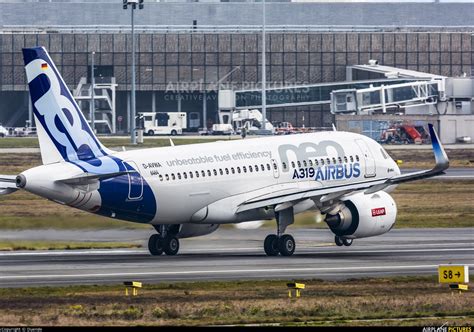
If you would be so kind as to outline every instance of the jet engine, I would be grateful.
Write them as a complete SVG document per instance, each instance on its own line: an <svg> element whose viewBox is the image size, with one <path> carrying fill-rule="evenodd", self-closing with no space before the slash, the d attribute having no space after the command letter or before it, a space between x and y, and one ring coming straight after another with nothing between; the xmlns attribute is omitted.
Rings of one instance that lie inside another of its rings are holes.
<svg viewBox="0 0 474 332"><path fill-rule="evenodd" d="M176 236L179 238L187 238L201 236L210 234L217 230L219 226L219 224L182 224Z"/></svg>
<svg viewBox="0 0 474 332"><path fill-rule="evenodd" d="M360 238L374 236L383 234L389 231L394 225L396 219L397 211L396 203L390 195L383 191L379 191L371 194L358 193L345 197L342 202L327 212L325 220L332 232L337 236L348 239Z"/></svg>

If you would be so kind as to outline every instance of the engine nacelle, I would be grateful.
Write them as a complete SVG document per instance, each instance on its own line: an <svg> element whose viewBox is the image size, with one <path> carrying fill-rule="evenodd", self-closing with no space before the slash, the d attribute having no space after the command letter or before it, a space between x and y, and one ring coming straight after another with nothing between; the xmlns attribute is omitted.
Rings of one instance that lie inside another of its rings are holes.
<svg viewBox="0 0 474 332"><path fill-rule="evenodd" d="M219 224L182 224L176 236L179 238L187 238L201 236L210 234L217 230L219 226Z"/></svg>
<svg viewBox="0 0 474 332"><path fill-rule="evenodd" d="M393 227L396 219L397 211L396 203L390 195L383 191L379 191L372 194L357 193L346 197L338 210L327 214L325 220L328 225L334 234L338 236L351 239L367 237L379 235L386 233Z"/></svg>

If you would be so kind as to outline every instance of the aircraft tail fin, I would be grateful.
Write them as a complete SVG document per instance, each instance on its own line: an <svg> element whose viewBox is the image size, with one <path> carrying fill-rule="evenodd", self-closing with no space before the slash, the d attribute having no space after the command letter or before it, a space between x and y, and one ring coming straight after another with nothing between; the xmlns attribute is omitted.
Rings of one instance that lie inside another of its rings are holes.
<svg viewBox="0 0 474 332"><path fill-rule="evenodd" d="M37 129L43 165L63 161L83 161L94 160L111 153L99 141L87 122L52 60L45 48L41 47L23 48L23 54L27 78Z"/></svg>

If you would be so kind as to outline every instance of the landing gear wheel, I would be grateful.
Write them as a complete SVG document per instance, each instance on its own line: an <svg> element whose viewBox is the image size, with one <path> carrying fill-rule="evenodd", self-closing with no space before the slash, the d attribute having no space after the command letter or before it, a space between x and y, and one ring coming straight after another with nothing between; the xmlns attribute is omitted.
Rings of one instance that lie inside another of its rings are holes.
<svg viewBox="0 0 474 332"><path fill-rule="evenodd" d="M337 236L335 238L335 242L337 246L342 246L344 245L343 240L341 237Z"/></svg>
<svg viewBox="0 0 474 332"><path fill-rule="evenodd" d="M167 238L165 239L164 248L164 252L168 255L173 256L177 254L179 250L179 240L175 237L170 237L172 238Z"/></svg>
<svg viewBox="0 0 474 332"><path fill-rule="evenodd" d="M264 243L264 249L267 256L277 256L279 253L278 242L278 238L276 235L272 234L266 237Z"/></svg>
<svg viewBox="0 0 474 332"><path fill-rule="evenodd" d="M158 234L152 234L154 235L150 236L148 243L148 248L150 253L154 256L158 256L162 254L163 252L163 245L162 240Z"/></svg>
<svg viewBox="0 0 474 332"><path fill-rule="evenodd" d="M292 256L295 250L295 241L293 237L290 235L286 234L282 236L281 236L278 241L278 248L282 256Z"/></svg>
<svg viewBox="0 0 474 332"><path fill-rule="evenodd" d="M342 242L343 240L343 245L346 246L351 246L353 242L353 239L343 239Z"/></svg>

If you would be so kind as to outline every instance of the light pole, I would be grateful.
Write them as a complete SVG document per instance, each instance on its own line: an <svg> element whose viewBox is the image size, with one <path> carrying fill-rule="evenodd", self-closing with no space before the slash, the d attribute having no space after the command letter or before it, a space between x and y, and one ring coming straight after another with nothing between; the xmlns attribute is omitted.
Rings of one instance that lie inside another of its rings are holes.
<svg viewBox="0 0 474 332"><path fill-rule="evenodd" d="M95 134L95 89L94 91L95 83L95 79L94 62L95 52L92 52L91 57L91 103L90 107L91 113L90 115L91 125L92 130Z"/></svg>
<svg viewBox="0 0 474 332"><path fill-rule="evenodd" d="M262 0L263 21L262 28L262 84L262 91L261 95L262 101L262 129L265 134L266 126L266 11L265 0Z"/></svg>
<svg viewBox="0 0 474 332"><path fill-rule="evenodd" d="M135 67L135 44L134 21L134 12L138 4L138 9L143 9L144 5L143 4L143 0L123 0L123 9L127 10L129 5L131 8L131 26L132 48L132 74L131 81L132 79L131 86L131 110L130 114L131 132L131 144L137 144L135 130L136 132L136 97L135 76L136 72Z"/></svg>

